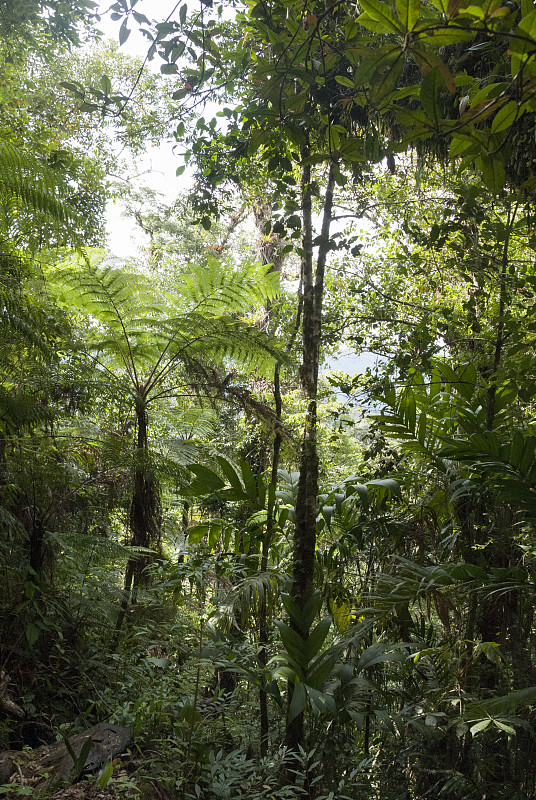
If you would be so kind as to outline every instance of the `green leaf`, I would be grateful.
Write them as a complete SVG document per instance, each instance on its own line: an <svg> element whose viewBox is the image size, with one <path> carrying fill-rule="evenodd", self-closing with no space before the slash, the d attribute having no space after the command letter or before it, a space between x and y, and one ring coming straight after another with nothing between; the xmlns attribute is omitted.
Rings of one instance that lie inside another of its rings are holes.
<svg viewBox="0 0 536 800"><path fill-rule="evenodd" d="M472 148L479 149L477 144L472 140L469 137L453 135L449 149L449 157L453 160L467 153Z"/></svg>
<svg viewBox="0 0 536 800"><path fill-rule="evenodd" d="M467 704L464 715L470 720L479 718L484 715L493 716L503 716L514 712L517 708L531 706L536 703L536 686L531 686L520 690L516 690L506 695L492 698L490 700L478 701Z"/></svg>
<svg viewBox="0 0 536 800"><path fill-rule="evenodd" d="M516 78L518 74L524 68L527 62L536 48L536 10L524 16L514 33L513 37L510 41L509 53L511 54L511 71L512 77Z"/></svg>
<svg viewBox="0 0 536 800"><path fill-rule="evenodd" d="M411 31L418 19L420 14L420 0L396 0L396 12L402 24L407 31Z"/></svg>
<svg viewBox="0 0 536 800"><path fill-rule="evenodd" d="M195 525L189 527L186 532L188 539L191 544L196 544L200 542L208 533L210 528L210 523L203 523Z"/></svg>
<svg viewBox="0 0 536 800"><path fill-rule="evenodd" d="M443 47L457 44L469 41L475 37L475 33L463 27L454 25L449 25L448 27L440 28L432 32L432 35L427 37L426 42L439 47Z"/></svg>
<svg viewBox="0 0 536 800"><path fill-rule="evenodd" d="M506 176L504 163L502 157L499 153L494 153L493 155L483 154L476 160L476 166L481 172L484 183L489 190L495 195L499 194L504 187L506 180Z"/></svg>
<svg viewBox="0 0 536 800"><path fill-rule="evenodd" d="M240 466L243 481L248 498L253 501L256 501L258 495L257 488L257 483L250 466L245 460L240 461Z"/></svg>
<svg viewBox="0 0 536 800"><path fill-rule="evenodd" d="M73 750L68 748L69 751L73 760L73 766L71 772L71 779L76 779L83 771L87 760L93 745L93 740L90 735L84 742L77 757L75 759ZM67 736L64 737L66 745L69 741Z"/></svg>
<svg viewBox="0 0 536 800"><path fill-rule="evenodd" d="M354 89L354 83L351 79L344 76L336 75L335 77L335 81L340 85Z"/></svg>
<svg viewBox="0 0 536 800"><path fill-rule="evenodd" d="M109 96L112 92L112 86L109 76L103 75L100 80L100 85L105 95Z"/></svg>
<svg viewBox="0 0 536 800"><path fill-rule="evenodd" d="M292 697L289 708L287 720L287 724L289 724L300 714L304 711L306 702L306 690L304 685L301 681L293 685L292 690Z"/></svg>
<svg viewBox="0 0 536 800"><path fill-rule="evenodd" d="M424 446L425 442L427 427L427 418L424 412L420 414L418 426L417 431L417 438L420 444Z"/></svg>
<svg viewBox="0 0 536 800"><path fill-rule="evenodd" d="M331 505L329 506L322 506L321 511L323 517L329 529L331 522L332 516L335 510L335 506Z"/></svg>
<svg viewBox="0 0 536 800"><path fill-rule="evenodd" d="M370 501L368 488L365 484L357 483L353 483L347 487L346 492L347 497L351 497L357 494L362 505L366 508L368 507Z"/></svg>
<svg viewBox="0 0 536 800"><path fill-rule="evenodd" d="M492 720L490 719L486 719L477 723L470 728L470 732L473 737L478 733L484 730L491 724Z"/></svg>
<svg viewBox="0 0 536 800"><path fill-rule="evenodd" d="M146 658L146 662L150 663L159 668L165 668L171 663L170 659L162 657L162 658L150 656Z"/></svg>
<svg viewBox="0 0 536 800"><path fill-rule="evenodd" d="M441 13L445 15L448 15L449 0L430 0L431 4Z"/></svg>
<svg viewBox="0 0 536 800"><path fill-rule="evenodd" d="M511 101L499 109L492 122L491 129L492 133L497 133L507 129L512 125L518 116L521 116L519 106L516 102Z"/></svg>
<svg viewBox="0 0 536 800"><path fill-rule="evenodd" d="M32 623L28 623L26 626L25 631L26 638L30 647L32 647L37 641L40 635L40 629L36 625Z"/></svg>
<svg viewBox="0 0 536 800"><path fill-rule="evenodd" d="M189 470L195 474L199 482L206 492L213 492L223 488L225 484L219 475L209 468L203 465L190 465Z"/></svg>
<svg viewBox="0 0 536 800"><path fill-rule="evenodd" d="M257 501L260 507L264 509L266 508L266 499L267 489L266 484L262 475L259 474L255 476L256 478L256 483Z"/></svg>
<svg viewBox="0 0 536 800"><path fill-rule="evenodd" d="M501 720L494 719L493 724L499 729L503 731L508 733L510 735L515 735L515 732L516 733L514 728L500 721Z"/></svg>
<svg viewBox="0 0 536 800"><path fill-rule="evenodd" d="M438 97L440 90L445 88L445 81L438 67L433 67L424 77L421 84L420 97L421 104L428 118L438 127L442 117Z"/></svg>
<svg viewBox="0 0 536 800"><path fill-rule="evenodd" d="M308 661L305 650L305 641L295 630L281 620L276 620L275 622L280 634L282 642L287 652L297 663L301 668L306 669Z"/></svg>
<svg viewBox="0 0 536 800"><path fill-rule="evenodd" d="M321 691L317 688L312 687L308 684L306 684L306 691L313 710L314 712L315 708L318 712L322 712L328 709L333 716L335 716L337 711L334 699L331 695Z"/></svg>
<svg viewBox="0 0 536 800"><path fill-rule="evenodd" d="M336 625L343 634L347 629L351 621L355 620L357 616L355 607L351 604L344 601L339 604L334 600L330 599L329 603L329 607Z"/></svg>
<svg viewBox="0 0 536 800"><path fill-rule="evenodd" d="M221 524L211 524L209 532L208 544L210 549L213 549L219 539L221 532L222 528Z"/></svg>
<svg viewBox="0 0 536 800"><path fill-rule="evenodd" d="M382 663L386 663L394 661L404 661L406 658L406 654L400 653L386 652L386 645L378 641L366 649L362 654L357 665L357 670L360 671Z"/></svg>
<svg viewBox="0 0 536 800"><path fill-rule="evenodd" d="M70 82L60 82L60 86L70 91L79 95L82 94L83 96L83 87L79 84L74 83Z"/></svg>
<svg viewBox="0 0 536 800"><path fill-rule="evenodd" d="M112 761L110 760L97 776L96 783L99 788L105 788L108 784L112 777L114 769Z"/></svg>
<svg viewBox="0 0 536 800"><path fill-rule="evenodd" d="M309 630L313 621L321 606L322 602L322 596L319 590L316 590L311 596L302 610L288 593L281 593L283 604L291 620L300 630L305 631Z"/></svg>
<svg viewBox="0 0 536 800"><path fill-rule="evenodd" d="M374 486L389 492L393 495L392 496L400 498L401 494L400 484L396 480L389 478L384 479L375 479L368 482L366 486Z"/></svg>
<svg viewBox="0 0 536 800"><path fill-rule="evenodd" d="M536 9L527 15L523 17L520 23L514 32L513 36L510 41L509 52L517 54L519 56L524 56L533 52L536 50Z"/></svg>
<svg viewBox="0 0 536 800"><path fill-rule="evenodd" d="M467 372L460 370L460 374L455 371L447 362L443 363L439 363L438 367L440 371L445 377L449 384L467 400L471 400L475 390L475 380L472 380L473 376L471 371Z"/></svg>
<svg viewBox="0 0 536 800"><path fill-rule="evenodd" d="M364 12L358 18L358 22L365 27L377 33L402 32L402 27L392 12L390 4L377 0L361 0L360 5Z"/></svg>
<svg viewBox="0 0 536 800"><path fill-rule="evenodd" d="M305 644L307 662L311 661L320 651L331 626L331 617L326 617L320 621L310 633Z"/></svg>
<svg viewBox="0 0 536 800"><path fill-rule="evenodd" d="M232 463L222 456L217 456L216 460L230 485L237 493L247 496L244 489L242 482Z"/></svg>
<svg viewBox="0 0 536 800"><path fill-rule="evenodd" d="M394 63L390 64L387 69L373 76L371 83L370 93L371 99L374 103L378 103L390 95L395 89L398 84L403 70L404 64L403 52L401 48L400 51L396 54Z"/></svg>
<svg viewBox="0 0 536 800"><path fill-rule="evenodd" d="M307 685L311 686L317 689L321 688L330 675L338 659L338 655L335 651L329 653L323 654L313 661L309 666L307 677Z"/></svg>
<svg viewBox="0 0 536 800"><path fill-rule="evenodd" d="M429 394L430 400L439 396L441 389L442 384L441 379L441 375L437 367L433 367L431 371L430 383Z"/></svg>
<svg viewBox="0 0 536 800"><path fill-rule="evenodd" d="M119 40L120 46L126 42L129 37L131 32L127 24L127 19L124 19L120 27L119 34Z"/></svg>

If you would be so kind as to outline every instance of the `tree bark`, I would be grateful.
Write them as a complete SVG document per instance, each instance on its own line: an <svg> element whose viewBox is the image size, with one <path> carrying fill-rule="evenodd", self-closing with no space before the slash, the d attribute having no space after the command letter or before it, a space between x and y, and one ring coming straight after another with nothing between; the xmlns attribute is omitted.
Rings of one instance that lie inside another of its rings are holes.
<svg viewBox="0 0 536 800"><path fill-rule="evenodd" d="M311 170L310 164L304 163L302 169L302 193L303 253L302 260L303 316L302 322L303 346L301 373L302 386L307 402L307 408L301 456L293 547L293 573L290 593L299 607L303 608L314 591L314 570L316 543L316 524L318 485L317 414L317 393L322 325L322 309L326 258L329 250L335 178L334 164L330 165L324 201L320 241L315 270L314 269ZM286 745L297 753L304 740L304 717L302 711L286 728ZM307 625L294 625L297 632L305 641L310 633ZM306 161L309 149L305 147L302 151L302 161ZM289 683L289 704L292 698L293 686Z"/></svg>
<svg viewBox="0 0 536 800"><path fill-rule="evenodd" d="M134 487L130 513L130 526L132 534L131 545L135 547L149 548L158 547L160 540L161 516L159 488L152 466L148 462L149 457L147 419L147 405L143 398L136 398L136 412L138 432L135 459ZM142 572L151 559L148 555L136 558L134 568L133 591L137 587L142 579Z"/></svg>
<svg viewBox="0 0 536 800"><path fill-rule="evenodd" d="M134 484L129 519L129 525L131 534L130 543L132 547L149 548L157 547L160 542L161 512L159 486L151 466L148 462L148 444L147 405L144 397L137 397L135 405L137 424L137 438L134 469ZM138 588L147 577L142 573L151 560L149 553L129 558L126 568L123 599L115 627L115 634L112 647L117 647L119 632L123 624L128 608L129 602L134 602Z"/></svg>

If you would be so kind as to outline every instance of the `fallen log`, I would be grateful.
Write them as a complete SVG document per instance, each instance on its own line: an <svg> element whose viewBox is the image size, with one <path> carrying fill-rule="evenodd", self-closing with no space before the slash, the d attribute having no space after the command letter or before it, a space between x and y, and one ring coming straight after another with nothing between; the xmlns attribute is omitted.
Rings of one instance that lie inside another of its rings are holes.
<svg viewBox="0 0 536 800"><path fill-rule="evenodd" d="M35 787L39 789L46 789L76 780L80 774L93 771L123 751L131 739L131 730L125 727L106 723L100 723L82 733L67 737L67 742L58 742L27 751L5 751L0 753L0 783L18 783Z"/></svg>

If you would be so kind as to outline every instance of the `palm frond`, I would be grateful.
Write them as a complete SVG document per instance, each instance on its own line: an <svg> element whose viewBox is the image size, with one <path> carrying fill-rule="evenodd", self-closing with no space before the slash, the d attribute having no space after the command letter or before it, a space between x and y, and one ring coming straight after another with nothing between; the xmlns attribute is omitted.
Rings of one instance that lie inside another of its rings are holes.
<svg viewBox="0 0 536 800"><path fill-rule="evenodd" d="M467 704L464 710L464 718L470 721L484 717L493 717L502 716L506 714L513 714L519 708L530 706L534 706L536 702L536 686L532 686L513 691L506 695L491 698L487 700L479 700Z"/></svg>
<svg viewBox="0 0 536 800"><path fill-rule="evenodd" d="M268 571L249 576L231 588L222 599L216 612L212 617L214 621L218 623L218 627L225 626L230 627L238 617L242 626L246 626L248 620L253 616L257 616L264 606L269 614L275 606L283 584L288 581L288 576L282 572Z"/></svg>

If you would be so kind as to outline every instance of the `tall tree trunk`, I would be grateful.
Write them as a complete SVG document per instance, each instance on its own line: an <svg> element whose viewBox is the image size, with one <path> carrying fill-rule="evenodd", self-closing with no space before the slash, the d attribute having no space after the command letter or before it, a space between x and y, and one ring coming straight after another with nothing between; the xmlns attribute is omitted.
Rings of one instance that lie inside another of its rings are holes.
<svg viewBox="0 0 536 800"><path fill-rule="evenodd" d="M283 244L280 238L272 232L266 235L266 228L272 217L272 203L257 197L253 209L258 235L258 250L261 262L265 265L270 265L269 271L280 273L284 258L282 251ZM271 483L275 492L277 485L279 463L282 438L282 401L280 383L280 371L281 365L278 361L274 370L274 385L275 417L271 472ZM268 661L269 632L267 598L265 589L259 611L259 661L265 669ZM261 758L268 754L269 734L268 694L261 685L259 692L260 748ZM270 546L275 526L274 507L268 506L266 532L262 542L260 565L260 573L266 573ZM266 304L264 317L260 324L261 329L269 331L272 321L272 303L268 300ZM295 333L286 349L290 349L295 339Z"/></svg>
<svg viewBox="0 0 536 800"><path fill-rule="evenodd" d="M322 307L324 287L324 274L327 254L329 247L335 177L334 164L330 165L324 201L320 243L314 272L311 169L310 164L302 163L302 203L303 245L302 270L303 300L303 350L301 370L302 387L307 401L307 408L301 456L293 547L293 569L291 595L300 608L304 607L314 590L314 567L316 544L316 512L318 488L317 411L317 392L322 324ZM286 745L296 752L303 743L304 731L303 711L286 728ZM308 625L293 625L298 633L305 641L309 633ZM302 162L306 162L310 150L306 146L302 151ZM289 686L289 704L292 697L293 687L292 682Z"/></svg>

